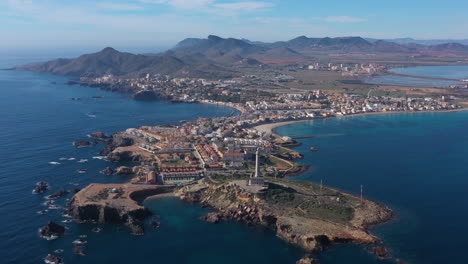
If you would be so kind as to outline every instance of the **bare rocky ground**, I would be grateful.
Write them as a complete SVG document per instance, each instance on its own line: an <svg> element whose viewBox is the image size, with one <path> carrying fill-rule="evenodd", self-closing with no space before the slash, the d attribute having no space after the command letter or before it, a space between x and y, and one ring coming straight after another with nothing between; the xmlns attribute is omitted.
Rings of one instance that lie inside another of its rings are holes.
<svg viewBox="0 0 468 264"><path fill-rule="evenodd" d="M187 201L200 203L217 211L201 218L214 223L224 220L233 220L252 225L260 225L268 227L275 231L279 237L310 252L320 251L333 244L340 243L350 243L369 244L378 243L379 239L366 232L368 226L384 222L392 218L392 211L385 206L369 200L361 200L355 196L307 182L270 179L269 189L256 193L250 192L234 183L212 184L205 182L200 182L196 184L180 188L177 193L181 198Z"/></svg>

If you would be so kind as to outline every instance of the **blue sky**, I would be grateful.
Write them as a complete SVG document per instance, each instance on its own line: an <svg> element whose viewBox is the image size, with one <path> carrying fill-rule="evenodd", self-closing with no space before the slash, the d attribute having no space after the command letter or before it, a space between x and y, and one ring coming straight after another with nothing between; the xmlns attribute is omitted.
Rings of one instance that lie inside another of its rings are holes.
<svg viewBox="0 0 468 264"><path fill-rule="evenodd" d="M319 0L247 0L243 1L221 0L118 0L114 1L82 0L0 0L0 33L2 37L0 49L21 48L63 48L86 47L147 47L162 48L169 47L186 37L205 37L211 33L224 37L246 38L254 40L267 41L286 40L302 35L312 37L359 36L379 38L389 38L410 37L422 39L468 38L468 0L425 1L417 0Z"/></svg>

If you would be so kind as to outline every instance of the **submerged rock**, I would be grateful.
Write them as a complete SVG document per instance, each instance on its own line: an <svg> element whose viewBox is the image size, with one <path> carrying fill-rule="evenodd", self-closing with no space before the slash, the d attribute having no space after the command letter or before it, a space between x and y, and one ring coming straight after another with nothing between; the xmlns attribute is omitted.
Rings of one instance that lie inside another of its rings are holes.
<svg viewBox="0 0 468 264"><path fill-rule="evenodd" d="M74 245L73 252L77 255L82 256L86 256L86 254L84 250L84 247L77 245L75 247Z"/></svg>
<svg viewBox="0 0 468 264"><path fill-rule="evenodd" d="M76 245L83 245L87 243L87 241L80 238L75 240L72 242L72 243Z"/></svg>
<svg viewBox="0 0 468 264"><path fill-rule="evenodd" d="M221 218L220 214L215 212L212 212L200 217L201 220L206 221L210 223L215 223L215 224L220 222Z"/></svg>
<svg viewBox="0 0 468 264"><path fill-rule="evenodd" d="M83 140L79 140L81 141L74 141L73 144L75 147L86 147L91 145L92 143L89 141Z"/></svg>
<svg viewBox="0 0 468 264"><path fill-rule="evenodd" d="M309 255L305 255L305 256L301 258L301 259L296 262L296 264L315 264L317 263L316 260Z"/></svg>
<svg viewBox="0 0 468 264"><path fill-rule="evenodd" d="M36 194L40 194L46 192L49 188L49 184L47 182L41 181L36 183L36 187L33 189L33 193Z"/></svg>
<svg viewBox="0 0 468 264"><path fill-rule="evenodd" d="M106 167L106 168L100 171L100 173L101 173L108 176L113 175L115 171L114 170L114 169L110 167Z"/></svg>
<svg viewBox="0 0 468 264"><path fill-rule="evenodd" d="M41 237L46 239L49 240L55 239L64 235L65 231L65 227L58 224L54 222L50 221L48 222L47 222L45 226L39 229L39 233Z"/></svg>
<svg viewBox="0 0 468 264"><path fill-rule="evenodd" d="M111 136L107 135L103 132L97 131L99 132L94 132L90 134L90 137L97 139L104 140L111 138L109 137Z"/></svg>
<svg viewBox="0 0 468 264"><path fill-rule="evenodd" d="M102 229L98 227L94 227L91 231L97 233L101 232L102 230Z"/></svg>
<svg viewBox="0 0 468 264"><path fill-rule="evenodd" d="M389 258L389 253L387 249L383 246L376 246L371 248L372 252L372 253L376 255L377 257L381 259L385 259Z"/></svg>
<svg viewBox="0 0 468 264"><path fill-rule="evenodd" d="M66 190L59 190L48 196L46 197L49 199L54 199L62 197L68 194L70 192Z"/></svg>
<svg viewBox="0 0 468 264"><path fill-rule="evenodd" d="M158 228L160 224L159 221L155 220L157 219L152 219L150 223L150 224L153 229L157 229Z"/></svg>
<svg viewBox="0 0 468 264"><path fill-rule="evenodd" d="M44 262L48 264L62 264L64 263L63 259L57 256L50 254L49 254L44 258Z"/></svg>

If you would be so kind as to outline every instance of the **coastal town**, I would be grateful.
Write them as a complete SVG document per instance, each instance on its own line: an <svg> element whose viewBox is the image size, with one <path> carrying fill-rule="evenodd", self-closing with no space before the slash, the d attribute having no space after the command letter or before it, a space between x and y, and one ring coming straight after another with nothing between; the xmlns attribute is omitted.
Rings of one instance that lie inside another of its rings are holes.
<svg viewBox="0 0 468 264"><path fill-rule="evenodd" d="M172 78L168 76L146 74L144 78L121 78L110 75L97 78L80 78L87 85L112 90L131 91L137 100L165 99L172 103L203 103L229 107L234 109L229 116L213 118L199 118L193 121L184 121L181 125L161 126L145 126L129 129L117 135L126 138L132 143L125 146L120 146L108 154L111 160L120 161L128 157L130 152L132 160L142 160L146 163L138 172L138 177L131 179L134 184L179 184L196 181L208 177L241 178L252 174L256 152L260 150L263 174L273 177L282 177L293 174L304 169L299 165L290 161L302 155L286 147L297 143L292 137L276 135L268 124L286 122L297 122L334 117L403 112L452 111L461 107L456 104L456 97L451 95L415 97L374 96L370 90L366 95L345 92L341 93L318 90L285 89L267 90L258 87L282 86L282 80L290 78L283 74L271 78L254 76L253 75L224 80L214 80L183 78ZM355 74L368 74L382 70L382 66L373 64L365 65L321 65L317 63L309 66L306 70L337 71Z"/></svg>

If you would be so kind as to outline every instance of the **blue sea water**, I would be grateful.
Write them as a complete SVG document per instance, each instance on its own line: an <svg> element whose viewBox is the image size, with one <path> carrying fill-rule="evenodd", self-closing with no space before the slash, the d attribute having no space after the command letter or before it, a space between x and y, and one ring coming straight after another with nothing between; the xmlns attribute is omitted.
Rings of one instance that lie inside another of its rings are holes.
<svg viewBox="0 0 468 264"><path fill-rule="evenodd" d="M394 256L410 263L468 263L468 257L465 251L466 243L465 238L468 234L468 201L465 196L468 185L468 110L464 112L400 114L373 116L349 117L318 120L281 127L276 130L279 134L293 136L315 135L318 137L299 140L304 144L295 149L305 154L305 158L301 162L312 165L310 171L293 179L318 182L359 195L361 183L364 188L364 196L388 205L396 212L396 218L389 223L371 229L392 250ZM378 263L352 246L343 246L321 254L319 259L326 263ZM312 152L307 149L313 145L319 152Z"/></svg>
<svg viewBox="0 0 468 264"><path fill-rule="evenodd" d="M396 73L417 76L432 77L452 79L468 79L468 65L458 65L456 66L425 66L401 68L392 69L391 71ZM394 85L418 87L436 87L445 88L454 85L467 84L463 82L446 80L427 79L412 77L389 75L379 75L381 76L376 76L366 81L368 83L386 85Z"/></svg>
<svg viewBox="0 0 468 264"><path fill-rule="evenodd" d="M41 204L46 201L43 195L35 195L31 193L37 181L48 181L51 185L51 192L62 189L81 188L92 182L103 183L125 182L129 178L113 176L105 176L99 173L104 167L119 165L92 158L98 156L102 145L76 149L72 144L74 140L87 139L86 135L95 131L110 133L141 125L176 124L181 120L229 115L233 109L201 104L169 104L165 102L139 102L130 99L128 95L101 91L94 88L64 85L68 78L58 76L28 72L0 71L0 216L0 263L41 263L43 257L57 249L64 249L65 263L238 263L245 258L244 263L292 263L302 256L302 252L280 240L270 231L249 228L238 223L224 223L220 225L212 225L197 219L208 211L194 205L185 204L175 199L165 199L148 202L147 206L157 214L161 214L161 228L149 231L143 236L132 236L126 231L116 231L116 226L105 226L102 233L91 233L92 226L68 223L65 237L52 241L39 238L37 230L49 220L59 222L65 219L61 214L62 210L50 210L45 216L35 213L47 207ZM88 235L86 249L88 256L82 257L74 255L72 241L83 234ZM56 203L64 207L69 195ZM87 169L86 174L77 173L81 169ZM78 163L79 159L88 159L86 163ZM50 165L51 161L61 162L59 165ZM72 96L82 99L78 101L71 100ZM76 158L73 160L60 160L60 158ZM92 96L104 96L100 99L93 99Z"/></svg>

